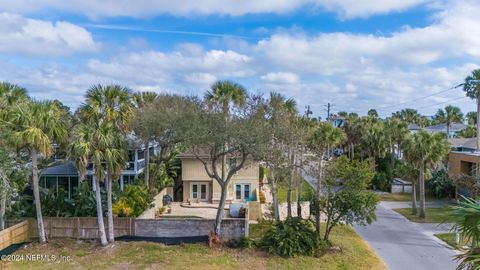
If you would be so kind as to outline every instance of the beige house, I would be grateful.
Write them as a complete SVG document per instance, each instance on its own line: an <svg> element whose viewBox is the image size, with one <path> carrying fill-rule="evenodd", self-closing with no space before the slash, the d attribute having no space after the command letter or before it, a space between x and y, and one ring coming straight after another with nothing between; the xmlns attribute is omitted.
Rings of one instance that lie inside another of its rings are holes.
<svg viewBox="0 0 480 270"><path fill-rule="evenodd" d="M183 202L199 202L218 203L221 195L221 190L220 186L216 180L209 177L205 170L203 163L190 153L184 153L179 156L182 162ZM245 162L245 166L233 176L228 186L227 197L227 202L237 202L256 201L258 196L256 195L259 187L259 162L249 159ZM226 163L240 162L234 158L229 158ZM222 171L219 167L217 171ZM207 157L203 157L205 161Z"/></svg>

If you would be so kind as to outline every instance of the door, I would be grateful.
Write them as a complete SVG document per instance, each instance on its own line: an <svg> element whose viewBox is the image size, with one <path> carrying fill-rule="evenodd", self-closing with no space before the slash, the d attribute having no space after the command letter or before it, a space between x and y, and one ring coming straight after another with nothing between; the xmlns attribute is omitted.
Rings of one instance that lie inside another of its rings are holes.
<svg viewBox="0 0 480 270"><path fill-rule="evenodd" d="M192 183L191 188L191 198L195 200L204 201L208 201L208 184L194 183Z"/></svg>

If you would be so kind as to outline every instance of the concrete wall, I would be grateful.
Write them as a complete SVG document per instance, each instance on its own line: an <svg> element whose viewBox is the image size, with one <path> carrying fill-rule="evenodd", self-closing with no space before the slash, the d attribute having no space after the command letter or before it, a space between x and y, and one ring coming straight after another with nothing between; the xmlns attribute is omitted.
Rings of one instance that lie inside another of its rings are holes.
<svg viewBox="0 0 480 270"><path fill-rule="evenodd" d="M159 219L137 219L135 222L135 236L150 237L177 237L200 236L209 235L214 229L215 220L211 219L170 219L163 218ZM243 236L248 236L248 219L235 219L227 218L222 221L221 237L225 239L237 239Z"/></svg>

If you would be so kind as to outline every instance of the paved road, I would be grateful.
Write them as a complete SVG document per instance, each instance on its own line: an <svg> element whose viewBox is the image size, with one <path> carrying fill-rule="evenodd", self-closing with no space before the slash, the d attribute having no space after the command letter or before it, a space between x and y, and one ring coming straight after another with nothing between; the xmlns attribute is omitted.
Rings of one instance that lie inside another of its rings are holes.
<svg viewBox="0 0 480 270"><path fill-rule="evenodd" d="M388 206L381 203L377 208L377 221L366 227L358 226L354 226L355 230L363 237L382 259L390 270L403 270L407 269L416 270L428 270L432 269L439 270L454 270L457 264L454 262L453 257L456 253L442 242L431 235L431 232L420 225L409 221L389 208Z"/></svg>

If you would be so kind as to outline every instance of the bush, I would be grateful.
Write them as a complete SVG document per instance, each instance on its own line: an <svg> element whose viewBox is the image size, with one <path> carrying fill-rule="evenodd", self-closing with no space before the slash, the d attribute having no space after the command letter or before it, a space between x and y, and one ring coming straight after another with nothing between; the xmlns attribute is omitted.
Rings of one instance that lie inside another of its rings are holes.
<svg viewBox="0 0 480 270"><path fill-rule="evenodd" d="M284 257L290 257L300 255L314 256L319 246L319 240L318 236L314 230L312 224L309 220L304 220L298 217L294 217L278 223L273 227L267 231L261 241L261 246L265 248L269 252Z"/></svg>
<svg viewBox="0 0 480 270"><path fill-rule="evenodd" d="M228 242L227 241L227 246L231 248L253 248L256 246L256 242L252 239L247 237L241 237L240 239L236 240L232 240Z"/></svg>
<svg viewBox="0 0 480 270"><path fill-rule="evenodd" d="M128 217L132 215L133 211L133 210L125 200L122 199L112 205L112 211L113 215L120 217Z"/></svg>
<svg viewBox="0 0 480 270"><path fill-rule="evenodd" d="M261 204L267 203L266 202L266 197L264 192L262 191L260 191L259 194L259 200Z"/></svg>
<svg viewBox="0 0 480 270"><path fill-rule="evenodd" d="M136 217L152 206L153 197L148 191L146 187L142 185L126 185L123 192L120 195L120 197L116 204L118 208L116 209L123 212L112 213L120 216L120 214L129 214L127 216L131 216Z"/></svg>
<svg viewBox="0 0 480 270"><path fill-rule="evenodd" d="M452 180L450 179L446 170L442 169L442 170L437 171L432 174L432 178L428 181L428 186L432 194L438 198L442 198L449 197L455 192L455 186Z"/></svg>
<svg viewBox="0 0 480 270"><path fill-rule="evenodd" d="M384 191L389 191L391 187L391 180L390 180L385 172L377 172L375 175L375 176L372 183L375 188Z"/></svg>

